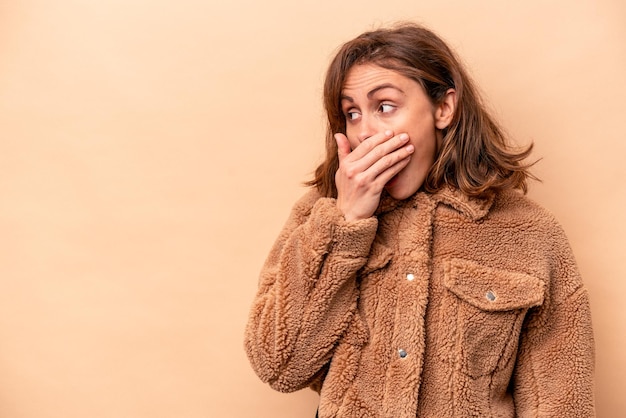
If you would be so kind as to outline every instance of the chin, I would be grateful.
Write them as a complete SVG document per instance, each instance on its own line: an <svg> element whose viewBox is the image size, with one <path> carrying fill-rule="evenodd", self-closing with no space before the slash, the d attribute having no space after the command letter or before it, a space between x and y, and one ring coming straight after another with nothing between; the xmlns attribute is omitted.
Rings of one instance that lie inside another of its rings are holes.
<svg viewBox="0 0 626 418"><path fill-rule="evenodd" d="M426 175L419 175L422 173L414 173L414 175L407 175L408 173L402 171L386 184L385 189L390 196L396 200L404 200L413 196L422 186L425 180Z"/></svg>
<svg viewBox="0 0 626 418"><path fill-rule="evenodd" d="M397 200L404 200L411 197L416 193L417 189L413 190L413 188L409 189L400 187L397 186L400 186L396 184L386 188L387 193L393 198Z"/></svg>

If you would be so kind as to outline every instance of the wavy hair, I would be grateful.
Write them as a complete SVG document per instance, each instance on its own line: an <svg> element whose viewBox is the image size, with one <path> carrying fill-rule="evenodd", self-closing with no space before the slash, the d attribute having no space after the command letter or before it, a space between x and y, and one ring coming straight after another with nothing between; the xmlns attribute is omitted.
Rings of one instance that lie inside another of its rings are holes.
<svg viewBox="0 0 626 418"><path fill-rule="evenodd" d="M442 140L435 160L422 187L428 192L434 192L446 185L452 186L473 197L481 197L496 191L508 189L519 189L526 193L528 178L537 179L528 170L534 163L523 162L531 153L533 145L516 150L509 146L503 131L487 111L472 81L455 55L442 39L430 30L412 23L403 23L392 27L366 32L341 46L328 69L324 85L324 105L327 116L326 158L317 168L312 179L305 184L316 187L324 197L337 197L335 174L338 168L337 144L333 136L336 132L346 133L346 120L341 108L341 94L347 74L353 66L361 64L374 64L399 73L421 84L434 106L440 104L450 88L456 90L457 104L453 118L449 126L442 131Z"/></svg>

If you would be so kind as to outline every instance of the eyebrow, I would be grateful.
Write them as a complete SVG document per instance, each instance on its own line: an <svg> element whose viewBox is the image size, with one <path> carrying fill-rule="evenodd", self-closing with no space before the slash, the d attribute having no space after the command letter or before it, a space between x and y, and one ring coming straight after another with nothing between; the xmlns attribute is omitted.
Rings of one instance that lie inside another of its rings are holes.
<svg viewBox="0 0 626 418"><path fill-rule="evenodd" d="M398 91L403 94L405 94L405 92L398 87L390 83L385 83L375 87L367 93L368 100L369 99L371 99L374 94L380 90L389 88L394 89ZM342 94L340 97L341 100L347 100L353 103L355 101L352 97Z"/></svg>

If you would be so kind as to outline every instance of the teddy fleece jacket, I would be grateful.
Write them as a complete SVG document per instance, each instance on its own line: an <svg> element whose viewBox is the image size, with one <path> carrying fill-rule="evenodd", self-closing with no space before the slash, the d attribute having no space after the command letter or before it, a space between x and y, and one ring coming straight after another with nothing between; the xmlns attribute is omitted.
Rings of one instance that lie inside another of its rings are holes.
<svg viewBox="0 0 626 418"><path fill-rule="evenodd" d="M565 234L553 216L517 191L502 192L485 199L470 198L455 189L445 188L434 194L419 192L403 202L384 196L376 215L368 219L348 223L337 208L335 199L322 197L312 189L294 207L263 268L245 334L245 349L256 374L278 391L289 392L309 386L320 393L319 417L344 417L429 418L454 417L595 417L593 393L594 346L588 298Z"/></svg>

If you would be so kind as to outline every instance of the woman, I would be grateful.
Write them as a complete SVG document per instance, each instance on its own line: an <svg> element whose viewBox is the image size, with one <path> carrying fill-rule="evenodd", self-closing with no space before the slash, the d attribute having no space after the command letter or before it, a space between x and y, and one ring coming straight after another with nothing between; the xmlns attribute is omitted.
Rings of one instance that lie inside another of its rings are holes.
<svg viewBox="0 0 626 418"><path fill-rule="evenodd" d="M312 188L294 207L263 268L245 336L245 349L258 376L277 390L288 392L309 386L320 393L319 417L594 417L593 390L594 349L588 298L563 230L550 214L524 196L530 174L524 160L531 150L516 151L507 146L504 135L486 111L463 68L445 43L428 29L406 24L366 33L343 45L330 66L323 91L328 119L327 155L310 184Z"/></svg>

